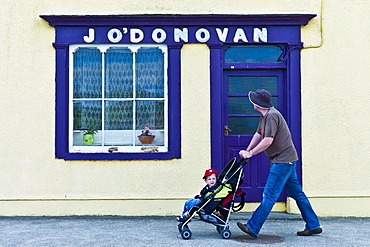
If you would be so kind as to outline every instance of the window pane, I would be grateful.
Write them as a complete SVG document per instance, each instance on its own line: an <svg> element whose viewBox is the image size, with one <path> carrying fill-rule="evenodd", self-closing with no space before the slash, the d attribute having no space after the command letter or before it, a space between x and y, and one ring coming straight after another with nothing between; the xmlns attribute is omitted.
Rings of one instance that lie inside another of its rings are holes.
<svg viewBox="0 0 370 247"><path fill-rule="evenodd" d="M141 98L164 98L164 54L160 49L156 48L142 48L138 50L136 57L136 97Z"/></svg>
<svg viewBox="0 0 370 247"><path fill-rule="evenodd" d="M248 98L249 97L229 97L228 100L228 113L231 114L257 114L257 111L254 110L253 106L250 102Z"/></svg>
<svg viewBox="0 0 370 247"><path fill-rule="evenodd" d="M130 49L126 48L112 48L107 50L105 57L105 97L110 98L133 98L133 55Z"/></svg>
<svg viewBox="0 0 370 247"><path fill-rule="evenodd" d="M75 53L73 59L73 65L74 63L73 72L73 98L101 98L102 94L102 55L98 49L94 48L79 48Z"/></svg>
<svg viewBox="0 0 370 247"><path fill-rule="evenodd" d="M278 60L282 53L282 49L276 46L235 46L227 49L225 55L225 62L228 63L273 63L282 62Z"/></svg>
<svg viewBox="0 0 370 247"><path fill-rule="evenodd" d="M105 130L132 130L133 128L133 101L105 101Z"/></svg>
<svg viewBox="0 0 370 247"><path fill-rule="evenodd" d="M74 131L73 136L73 145L85 145L84 143L83 134L82 130L86 130L90 128L95 129L99 131L98 133L94 135L94 145L101 145L102 113L102 105L101 101L88 101L82 100L84 101L78 100L73 102L73 127Z"/></svg>
<svg viewBox="0 0 370 247"><path fill-rule="evenodd" d="M229 97L228 100L228 114L239 114L243 115L250 114L259 114L254 108L253 104L249 101L248 97ZM278 97L272 96L271 101L276 109L278 109Z"/></svg>
<svg viewBox="0 0 370 247"><path fill-rule="evenodd" d="M272 94L276 94L278 93L277 84L277 77L272 76L270 77L265 76L251 77L241 76L239 77L229 77L228 80L229 81L228 86L228 93L231 94L248 94L250 90L251 91L255 91L258 89L265 89L271 93Z"/></svg>
<svg viewBox="0 0 370 247"><path fill-rule="evenodd" d="M96 101L81 100L77 101L73 101L73 129L76 130L85 130L89 128L100 130L102 129L102 102L100 101Z"/></svg>
<svg viewBox="0 0 370 247"><path fill-rule="evenodd" d="M145 100L141 101L136 101L136 128L138 135L141 134L141 130L146 126L149 127L152 134L155 135L155 138L151 145L163 146L164 144L164 104L163 100L158 101L150 100ZM141 145L137 138L136 145Z"/></svg>
<svg viewBox="0 0 370 247"><path fill-rule="evenodd" d="M229 117L228 120L229 125L228 126L232 131L228 133L231 135L252 135L256 132L258 125L259 121L259 117Z"/></svg>
<svg viewBox="0 0 370 247"><path fill-rule="evenodd" d="M164 129L164 101L158 101L145 100L141 101L137 101L136 112L136 129L139 130L143 129L147 124L149 125L151 129Z"/></svg>

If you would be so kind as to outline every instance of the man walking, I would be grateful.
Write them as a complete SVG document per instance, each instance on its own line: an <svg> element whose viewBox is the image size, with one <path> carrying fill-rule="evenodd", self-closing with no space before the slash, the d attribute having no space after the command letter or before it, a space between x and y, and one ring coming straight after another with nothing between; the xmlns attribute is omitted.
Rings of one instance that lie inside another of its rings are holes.
<svg viewBox="0 0 370 247"><path fill-rule="evenodd" d="M249 92L249 100L254 105L254 109L261 113L258 128L246 150L240 150L239 155L243 158L250 158L255 155L264 151L271 162L270 172L264 189L262 202L252 215L251 219L245 224L238 222L237 224L240 229L256 239L262 227L283 189L285 189L289 197L291 197L295 200L304 220L306 223L305 230L296 233L300 236L309 236L315 234L320 234L322 231L318 218L313 209L308 199L302 190L302 186L299 184L296 171L296 162L298 159L297 153L292 140L290 132L285 120L279 111L274 108L271 102L271 95L267 90L259 89L255 92Z"/></svg>

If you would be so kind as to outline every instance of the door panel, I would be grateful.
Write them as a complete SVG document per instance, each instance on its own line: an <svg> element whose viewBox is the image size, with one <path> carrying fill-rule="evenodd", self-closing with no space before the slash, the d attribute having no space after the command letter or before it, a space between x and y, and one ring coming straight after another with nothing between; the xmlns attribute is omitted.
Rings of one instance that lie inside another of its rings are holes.
<svg viewBox="0 0 370 247"><path fill-rule="evenodd" d="M284 84L284 70L240 70L236 71L224 71L224 84L223 108L224 140L224 167L232 157L239 157L238 153L242 149L246 149L252 137L257 130L260 113L254 109L248 98L248 92L263 88L267 90L271 93L273 105L281 111L281 109L287 109L284 105L285 100L284 95L285 82ZM269 173L270 165L270 161L264 153L261 153L252 158L246 165L244 169L245 176L243 179L242 189L247 193L246 201L250 202L257 202L262 200L262 193ZM286 195L284 194L280 196L279 201L285 201Z"/></svg>

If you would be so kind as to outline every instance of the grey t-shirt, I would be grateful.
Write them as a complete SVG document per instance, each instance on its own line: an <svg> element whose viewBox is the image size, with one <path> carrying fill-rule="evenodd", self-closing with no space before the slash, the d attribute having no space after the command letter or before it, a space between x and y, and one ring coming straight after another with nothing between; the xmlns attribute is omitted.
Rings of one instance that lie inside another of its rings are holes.
<svg viewBox="0 0 370 247"><path fill-rule="evenodd" d="M265 151L266 154L272 163L285 163L292 162L298 160L297 152L292 141L291 134L287 124L284 118L279 111L278 111L273 107L267 112L265 116L261 115L259 124L257 132L262 135L262 139L266 137L273 137L274 139L272 143Z"/></svg>

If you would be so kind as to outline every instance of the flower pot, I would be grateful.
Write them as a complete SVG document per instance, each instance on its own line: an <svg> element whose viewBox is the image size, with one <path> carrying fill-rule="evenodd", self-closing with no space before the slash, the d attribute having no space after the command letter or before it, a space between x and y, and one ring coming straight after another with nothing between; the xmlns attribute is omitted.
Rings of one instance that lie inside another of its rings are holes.
<svg viewBox="0 0 370 247"><path fill-rule="evenodd" d="M84 144L87 145L92 145L94 142L94 134L84 134L83 136Z"/></svg>
<svg viewBox="0 0 370 247"><path fill-rule="evenodd" d="M149 136L138 136L139 140L142 144L148 144L152 143L153 139L154 141L155 135L151 135Z"/></svg>

